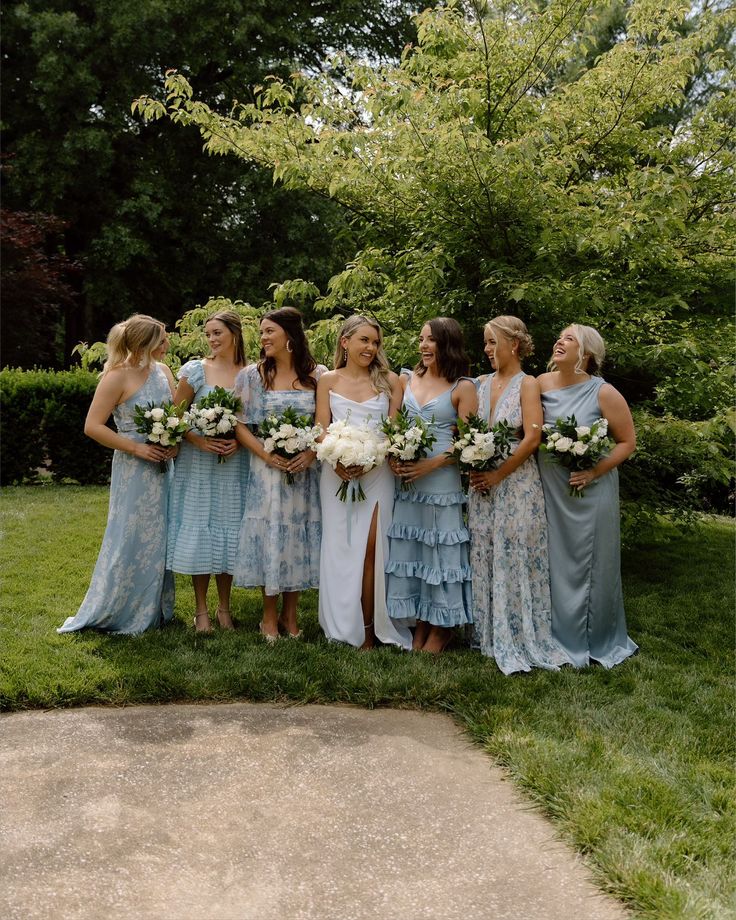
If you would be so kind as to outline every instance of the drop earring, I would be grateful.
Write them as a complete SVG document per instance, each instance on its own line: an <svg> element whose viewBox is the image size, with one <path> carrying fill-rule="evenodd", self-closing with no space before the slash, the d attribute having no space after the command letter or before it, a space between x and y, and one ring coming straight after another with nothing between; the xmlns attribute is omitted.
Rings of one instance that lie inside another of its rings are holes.
<svg viewBox="0 0 736 920"><path fill-rule="evenodd" d="M343 361L345 365L347 362L347 357L348 355L347 350L345 347L343 350Z"/></svg>

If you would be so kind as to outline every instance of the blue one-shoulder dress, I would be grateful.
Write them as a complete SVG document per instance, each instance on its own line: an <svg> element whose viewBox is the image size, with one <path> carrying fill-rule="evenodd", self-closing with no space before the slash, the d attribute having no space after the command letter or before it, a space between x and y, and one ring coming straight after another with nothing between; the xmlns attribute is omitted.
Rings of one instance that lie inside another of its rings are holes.
<svg viewBox="0 0 736 920"><path fill-rule="evenodd" d="M414 490L396 490L393 522L388 532L390 540L387 591L387 605L390 617L398 623L413 626L418 619L439 627L453 627L472 623L471 571L469 561L469 533L463 521L463 505L465 500L458 468L453 463L416 480ZM438 396L421 406L411 390L411 372L403 372L409 376L403 403L411 418L419 416L432 425L437 439L428 455L434 457L446 452L453 439L457 416L452 400L452 393L459 381Z"/></svg>
<svg viewBox="0 0 736 920"><path fill-rule="evenodd" d="M241 447L223 463L218 463L218 455L200 450L185 440L182 444L175 462L174 479L170 503L167 567L173 571L191 575L233 573L237 556L240 527L244 511L244 497L250 452ZM205 369L201 360L192 360L183 365L178 374L179 379L185 378L194 391L193 404L215 389L206 382Z"/></svg>
<svg viewBox="0 0 736 920"><path fill-rule="evenodd" d="M624 609L620 564L620 523L618 469L613 469L587 486L582 497L570 497L569 492L569 470L552 462L542 455L539 465L544 492L548 524L550 579L553 635L565 649L577 667L587 666L592 659L609 669L637 651L637 646L628 636ZM584 382L542 393L544 423L551 423L574 414L578 425L589 426L602 416L599 401L599 390L605 382L601 377L592 377Z"/></svg>
<svg viewBox="0 0 736 920"><path fill-rule="evenodd" d="M67 619L57 632L62 633L91 628L113 633L137 634L172 619L174 605L174 582L172 573L166 570L167 510L172 471L170 460L167 472L161 472L159 464L146 461L116 449L113 454L108 520L102 544L86 596L76 615ZM146 381L138 391L114 409L113 416L118 432L132 440L145 441L145 435L137 433L134 418L135 405L171 401L171 392L165 372L156 364L152 368Z"/></svg>

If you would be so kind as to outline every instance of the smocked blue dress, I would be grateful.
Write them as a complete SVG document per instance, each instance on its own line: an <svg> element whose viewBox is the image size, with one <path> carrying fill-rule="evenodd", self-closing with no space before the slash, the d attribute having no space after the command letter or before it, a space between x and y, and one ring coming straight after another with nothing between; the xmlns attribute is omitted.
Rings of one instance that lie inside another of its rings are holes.
<svg viewBox="0 0 736 920"><path fill-rule="evenodd" d="M413 626L418 619L439 627L452 627L472 623L471 571L469 563L469 533L463 522L463 505L465 500L458 468L454 464L439 469L415 481L413 490L396 489L393 522L388 532L390 540L387 591L387 605L390 617L398 623ZM450 397L458 382L421 407L411 389L412 372L403 371L409 378L402 403L411 417L421 416L427 423L431 422L437 439L427 457L434 457L446 452L453 439L457 414Z"/></svg>
<svg viewBox="0 0 736 920"><path fill-rule="evenodd" d="M471 489L469 500L468 523L471 535L470 555L473 584L473 646L494 659L502 673L526 672L534 668L556 669L572 662L551 634L551 608L549 584L547 528L544 499L536 458L532 455L486 494ZM501 420L508 422L518 433L522 427L521 387L526 374L520 372L511 379L499 397L492 417L490 413L491 391L495 375L491 375L481 384L479 394L479 415L492 425ZM512 453L517 449L519 437L511 438Z"/></svg>
<svg viewBox="0 0 736 920"><path fill-rule="evenodd" d="M620 567L620 523L618 469L613 469L587 486L582 497L570 497L569 492L569 470L542 455L539 466L544 491L548 529L553 634L565 649L577 667L587 666L592 659L609 669L637 651L637 646L627 635ZM583 382L543 393L544 423L551 423L574 414L578 425L589 426L602 416L598 393L605 381L598 376Z"/></svg>
<svg viewBox="0 0 736 920"><path fill-rule="evenodd" d="M240 529L238 551L234 571L234 584L246 587L263 587L266 595L273 596L283 592L299 591L319 585L321 518L318 469L315 461L307 470L295 474L295 483L289 484L284 473L268 465L256 455L251 454L245 497L245 510ZM299 415L315 415L315 390L268 390L264 387L256 363L239 372L235 384L235 393L243 402L242 422L250 426L257 426L270 414L280 415L291 405ZM317 378L327 369L320 365L315 373Z"/></svg>
<svg viewBox="0 0 736 920"><path fill-rule="evenodd" d="M76 615L67 619L57 632L62 633L91 628L113 633L137 634L171 619L174 606L174 582L172 572L165 570L167 527L167 508L172 472L170 460L166 472L161 472L159 464L146 461L116 449L113 455L107 526L88 591ZM146 381L138 391L114 409L113 416L118 432L131 440L145 441L145 435L137 433L134 418L135 405L171 401L171 392L165 372L156 364L152 368Z"/></svg>
<svg viewBox="0 0 736 920"><path fill-rule="evenodd" d="M239 532L244 510L244 496L249 460L249 450L242 448L222 463L218 463L218 455L200 450L184 439L175 462L174 479L170 501L167 567L173 571L190 575L205 574L233 573L238 549ZM183 365L177 376L186 380L194 391L193 404L215 389L206 383L205 368L201 360L192 360Z"/></svg>

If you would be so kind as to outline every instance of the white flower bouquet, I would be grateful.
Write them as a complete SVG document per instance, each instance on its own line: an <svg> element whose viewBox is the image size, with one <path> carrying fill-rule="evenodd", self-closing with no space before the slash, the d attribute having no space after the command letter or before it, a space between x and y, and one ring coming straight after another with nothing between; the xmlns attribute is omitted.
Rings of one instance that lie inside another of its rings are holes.
<svg viewBox="0 0 736 920"><path fill-rule="evenodd" d="M545 424L542 428L542 441L539 450L546 455L550 462L557 463L573 471L588 470L595 466L602 457L608 454L614 445L614 441L607 436L609 422L604 418L599 418L590 426L579 426L573 414L565 419L559 418L552 424ZM583 497L584 489L570 488L570 496L575 497Z"/></svg>
<svg viewBox="0 0 736 920"><path fill-rule="evenodd" d="M328 463L335 470L339 463L345 468L360 467L364 474L384 462L390 442L379 431L367 425L351 425L348 419L331 422L323 439L317 446L317 456L320 461ZM335 494L345 503L350 495L350 501L365 501L365 494L359 479L343 482Z"/></svg>
<svg viewBox="0 0 736 920"><path fill-rule="evenodd" d="M144 406L134 405L134 418L137 432L146 435L146 441L165 447L171 447L179 444L188 430L189 426L186 416L185 403L176 405L171 402L163 402L159 404L150 402ZM160 461L159 466L161 473L167 470L168 461Z"/></svg>
<svg viewBox="0 0 736 920"><path fill-rule="evenodd" d="M421 416L411 417L403 405L394 418L384 418L382 422L382 430L388 441L387 454L402 460L413 461L425 458L436 440L436 435L431 431L434 421L434 415L428 423ZM414 484L401 480L401 490L410 490L415 488Z"/></svg>
<svg viewBox="0 0 736 920"><path fill-rule="evenodd" d="M195 404L191 406L185 417L193 430L204 437L215 438L234 439L237 422L236 414L242 409L242 401L223 387L216 387ZM226 457L218 455L218 464L226 462Z"/></svg>
<svg viewBox="0 0 736 920"><path fill-rule="evenodd" d="M270 415L263 420L257 430L257 434L263 441L263 446L267 453L275 453L280 456L287 458L295 456L305 450L317 450L316 440L322 433L321 425L314 425L311 417L307 415L298 415L290 405L281 415ZM295 480L294 473L285 472L288 484L293 484Z"/></svg>
<svg viewBox="0 0 736 920"><path fill-rule="evenodd" d="M485 420L476 415L470 415L466 421L458 418L457 422L458 436L451 444L448 452L454 457L460 469L464 472L484 472L492 470L510 454L510 439L515 430L508 422L500 421L490 427Z"/></svg>

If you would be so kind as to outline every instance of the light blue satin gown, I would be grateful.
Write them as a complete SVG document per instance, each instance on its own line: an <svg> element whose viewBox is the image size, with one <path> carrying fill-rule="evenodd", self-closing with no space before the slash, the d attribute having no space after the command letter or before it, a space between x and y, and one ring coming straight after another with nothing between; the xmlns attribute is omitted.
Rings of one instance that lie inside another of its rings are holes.
<svg viewBox="0 0 736 920"><path fill-rule="evenodd" d="M218 455L201 450L184 440L175 462L174 479L170 502L167 567L173 571L190 575L233 573L237 556L240 526L244 512L244 497L249 461L249 451L241 447L222 463L218 463ZM215 389L206 382L205 369L201 359L186 362L177 377L186 379L194 391L194 404Z"/></svg>
<svg viewBox="0 0 736 920"><path fill-rule="evenodd" d="M463 521L463 505L465 500L458 468L453 463L416 480L414 490L396 490L393 522L388 532L390 540L387 591L388 615L398 624L413 626L418 619L442 628L472 624L471 571L469 561L469 533ZM452 442L457 416L451 397L458 382L421 407L411 389L411 372L401 371L409 377L403 403L410 417L420 416L429 424L433 418L432 429L437 439L427 456L434 457L446 452Z"/></svg>
<svg viewBox="0 0 736 920"><path fill-rule="evenodd" d="M137 634L172 619L174 605L174 582L172 573L166 570L167 510L173 463L169 460L167 472L161 472L159 464L143 460L116 449L113 454L108 520L102 544L86 596L76 615L67 619L57 632L62 633L91 628L112 633ZM172 400L168 379L160 366L155 364L142 388L114 409L113 416L118 432L135 441L145 441L145 435L137 433L134 418L135 406Z"/></svg>
<svg viewBox="0 0 736 920"><path fill-rule="evenodd" d="M553 634L569 654L575 666L584 667L594 660L607 668L617 665L636 652L638 647L627 635L620 567L620 520L618 472L615 468L587 486L582 497L571 497L569 493L569 470L550 461L545 454L541 454L539 464L544 492L548 525ZM589 426L603 415L599 403L599 391L605 381L598 376L580 383L542 393L544 423L551 423L574 414L578 425Z"/></svg>

